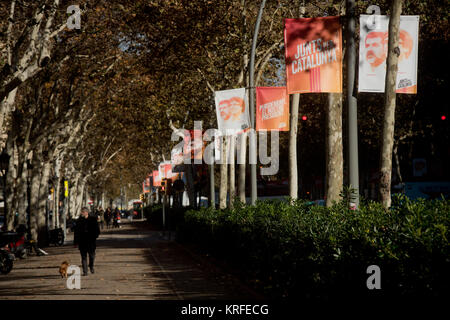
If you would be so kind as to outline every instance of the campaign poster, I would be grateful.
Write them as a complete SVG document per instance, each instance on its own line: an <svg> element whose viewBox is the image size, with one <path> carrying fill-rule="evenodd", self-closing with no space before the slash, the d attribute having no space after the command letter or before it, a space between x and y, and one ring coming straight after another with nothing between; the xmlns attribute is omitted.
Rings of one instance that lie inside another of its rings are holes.
<svg viewBox="0 0 450 320"><path fill-rule="evenodd" d="M218 129L222 135L233 135L244 131L250 128L250 120L247 97L245 88L241 88L237 89L225 90L215 92L215 100Z"/></svg>
<svg viewBox="0 0 450 320"><path fill-rule="evenodd" d="M150 177L147 177L143 183L143 193L149 193L150 191Z"/></svg>
<svg viewBox="0 0 450 320"><path fill-rule="evenodd" d="M185 131L184 142L184 154L186 158L197 160L202 160L205 146L205 142L203 140L203 134L202 130L198 129L193 130ZM185 134L189 131L189 135Z"/></svg>
<svg viewBox="0 0 450 320"><path fill-rule="evenodd" d="M284 39L285 43L285 54L287 85L288 94L301 93L342 92L342 30L339 17L335 16L330 17L285 19Z"/></svg>
<svg viewBox="0 0 450 320"><path fill-rule="evenodd" d="M174 147L171 151L171 158L172 172L176 173L181 172L183 172L184 168L184 159L183 148L181 147Z"/></svg>
<svg viewBox="0 0 450 320"><path fill-rule="evenodd" d="M388 37L389 17L384 15L360 15L360 42L358 92L376 92L383 93L385 89L386 63L388 50ZM417 94L417 80L418 46L419 16L400 16L400 23L399 43L400 55L398 61L398 67L396 85L396 93Z"/></svg>
<svg viewBox="0 0 450 320"><path fill-rule="evenodd" d="M286 90L286 87L256 87L256 130L266 130L289 131L289 97Z"/></svg>
<svg viewBox="0 0 450 320"><path fill-rule="evenodd" d="M152 174L153 178L153 187L160 187L161 185L161 178L159 174L159 170L154 170Z"/></svg>
<svg viewBox="0 0 450 320"><path fill-rule="evenodd" d="M164 161L166 162L161 162L159 166L159 173L160 179L169 179L176 180L178 177L179 173L173 173L172 170L172 165L171 161Z"/></svg>

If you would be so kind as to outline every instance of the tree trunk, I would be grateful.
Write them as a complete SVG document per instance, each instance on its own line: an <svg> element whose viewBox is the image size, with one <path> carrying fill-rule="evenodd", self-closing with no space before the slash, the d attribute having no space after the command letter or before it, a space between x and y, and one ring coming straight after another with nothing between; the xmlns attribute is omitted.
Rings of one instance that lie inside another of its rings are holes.
<svg viewBox="0 0 450 320"><path fill-rule="evenodd" d="M7 153L10 157L8 165L8 170L6 173L6 185L7 186L3 185L4 181L3 180L5 177L2 176L2 187L3 192L4 192L2 196L5 196L5 192L6 190L6 199L4 199L4 203L6 206L7 211L5 211L6 217L7 226L7 230L14 230L14 210L13 206L14 192L14 186L16 179L16 172L14 164L14 155L15 157L14 148L14 134L10 133L7 140L6 149Z"/></svg>
<svg viewBox="0 0 450 320"><path fill-rule="evenodd" d="M53 228L59 228L60 222L60 218L59 214L60 210L60 202L61 184L62 180L61 173L58 169L58 171L56 174L57 175L57 179L55 189L55 203L53 217Z"/></svg>
<svg viewBox="0 0 450 320"><path fill-rule="evenodd" d="M211 160L211 164L209 166L208 164L209 172L209 206L215 208L216 203L215 198L215 163L214 165L215 159L215 148L211 149L210 150L211 154L209 155Z"/></svg>
<svg viewBox="0 0 450 320"><path fill-rule="evenodd" d="M229 159L230 157L229 164L229 203L230 209L233 205L234 199L236 195L235 173L235 153L236 141L236 137L235 135L231 135L230 137L229 135Z"/></svg>
<svg viewBox="0 0 450 320"><path fill-rule="evenodd" d="M75 217L76 207L76 201L78 197L78 193L79 175L78 173L75 177L69 180L70 185L69 188L69 195L68 212L67 217L71 218Z"/></svg>
<svg viewBox="0 0 450 320"><path fill-rule="evenodd" d="M26 211L28 203L27 194L27 187L28 185L27 180L27 176L28 170L27 165L25 159L18 159L22 162L20 164L19 162L19 167L22 167L21 172L21 174L17 183L18 183L18 190L17 194L19 199L18 206L18 225L22 224L26 225L27 223L27 211Z"/></svg>
<svg viewBox="0 0 450 320"><path fill-rule="evenodd" d="M290 196L293 200L298 198L298 182L297 159L297 143L298 121L298 114L299 110L300 94L294 94L292 100L290 119L290 123L289 150L289 180Z"/></svg>
<svg viewBox="0 0 450 320"><path fill-rule="evenodd" d="M31 238L36 241L38 241L39 230L39 226L41 219L39 209L39 194L41 175L41 161L42 153L38 151L39 152L33 152L33 156L32 165L33 165L31 182L30 207L30 224Z"/></svg>
<svg viewBox="0 0 450 320"><path fill-rule="evenodd" d="M326 148L326 206L329 207L335 202L339 202L343 183L343 157L342 134L342 93L328 93L328 109L326 113L327 125Z"/></svg>
<svg viewBox="0 0 450 320"><path fill-rule="evenodd" d="M194 164L186 164L184 165L186 176L187 186L187 190L189 201L189 206L195 208L196 204L196 200L195 191L194 181L193 172Z"/></svg>
<svg viewBox="0 0 450 320"><path fill-rule="evenodd" d="M398 45L399 41L399 34L400 16L402 9L402 0L392 0L391 13L389 24L388 54L387 59L387 64L385 84L385 101L382 142L380 168L380 186L379 191L380 195L380 199L384 208L387 209L391 206L391 185L392 163L392 156L394 140L395 117L396 97L396 83L398 64L398 59L400 52Z"/></svg>
<svg viewBox="0 0 450 320"><path fill-rule="evenodd" d="M47 161L43 164L42 172L39 185L38 216L37 221L38 240L41 245L47 244L47 216L48 184L48 180L50 175L51 163Z"/></svg>
<svg viewBox="0 0 450 320"><path fill-rule="evenodd" d="M78 217L79 214L82 206L83 206L84 184L84 182L82 178L80 177L77 182L77 189L75 194L74 205L74 209L71 213L73 217Z"/></svg>
<svg viewBox="0 0 450 320"><path fill-rule="evenodd" d="M247 133L245 132L241 134L240 133L238 141L239 147L239 168L238 185L239 199L242 203L246 203L246 192L245 188L246 176L246 162L247 140Z"/></svg>
<svg viewBox="0 0 450 320"><path fill-rule="evenodd" d="M403 183L403 181L401 173L399 157L398 152L398 148L399 142L397 141L395 142L394 143L393 152L396 164L396 169L399 182L399 183Z"/></svg>
<svg viewBox="0 0 450 320"><path fill-rule="evenodd" d="M227 177L228 173L227 156L227 136L223 136L222 138L221 136L222 141L221 146L221 156L220 173L220 177L219 200L219 205L220 209L225 209L227 205L227 191L228 181Z"/></svg>

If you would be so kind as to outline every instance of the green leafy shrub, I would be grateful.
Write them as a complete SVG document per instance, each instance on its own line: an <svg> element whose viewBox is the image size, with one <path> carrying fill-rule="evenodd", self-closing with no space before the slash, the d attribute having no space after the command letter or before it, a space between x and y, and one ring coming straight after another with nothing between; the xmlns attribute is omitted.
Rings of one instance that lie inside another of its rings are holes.
<svg viewBox="0 0 450 320"><path fill-rule="evenodd" d="M434 295L443 294L449 282L447 274L450 266L449 238L450 216L450 200L421 201L412 201L403 196L395 196L391 210L387 211L377 202L362 203L358 211L349 210L343 201L329 208L312 205L305 201L262 201L253 206L236 205L233 209L219 210L208 208L187 211L179 228L179 240L196 243L212 254L224 259L242 270L247 279L257 285L271 298L323 297L346 292L367 294L366 280L370 276L365 272L368 266L377 265L381 267L383 291L396 295L410 295L421 294Z"/></svg>

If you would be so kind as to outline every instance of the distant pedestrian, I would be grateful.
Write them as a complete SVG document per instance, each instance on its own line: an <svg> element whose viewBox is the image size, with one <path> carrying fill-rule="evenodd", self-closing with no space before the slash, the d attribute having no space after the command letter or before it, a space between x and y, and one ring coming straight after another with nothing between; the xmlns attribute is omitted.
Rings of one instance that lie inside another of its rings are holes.
<svg viewBox="0 0 450 320"><path fill-rule="evenodd" d="M108 207L104 214L104 217L106 224L107 229L109 229L111 224L112 214L111 209L112 208Z"/></svg>
<svg viewBox="0 0 450 320"><path fill-rule="evenodd" d="M77 219L74 237L74 245L78 245L79 250L81 255L83 272L83 276L88 276L88 266L87 255L89 255L89 266L91 273L94 273L94 265L96 246L96 240L100 233L99 226L97 221L95 217L89 216L89 212L88 208L84 207L81 210L81 216Z"/></svg>
<svg viewBox="0 0 450 320"><path fill-rule="evenodd" d="M117 208L114 213L114 215L113 219L114 219L113 223L113 227L118 228L120 228L121 213L120 212Z"/></svg>
<svg viewBox="0 0 450 320"><path fill-rule="evenodd" d="M102 207L99 207L97 213L97 220L100 226L101 230L103 230L104 226L104 220L105 222L104 216L104 212Z"/></svg>

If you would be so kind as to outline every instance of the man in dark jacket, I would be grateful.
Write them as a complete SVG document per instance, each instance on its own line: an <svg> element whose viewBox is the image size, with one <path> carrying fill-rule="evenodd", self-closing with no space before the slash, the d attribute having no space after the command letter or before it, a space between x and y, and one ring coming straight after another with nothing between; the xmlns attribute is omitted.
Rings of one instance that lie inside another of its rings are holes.
<svg viewBox="0 0 450 320"><path fill-rule="evenodd" d="M88 271L87 256L89 253L89 266L91 273L94 273L94 265L96 245L96 240L100 233L99 226L96 217L89 216L89 212L88 208L84 207L81 210L81 216L77 219L74 236L74 245L78 245L82 259L83 275L86 276L88 275Z"/></svg>

